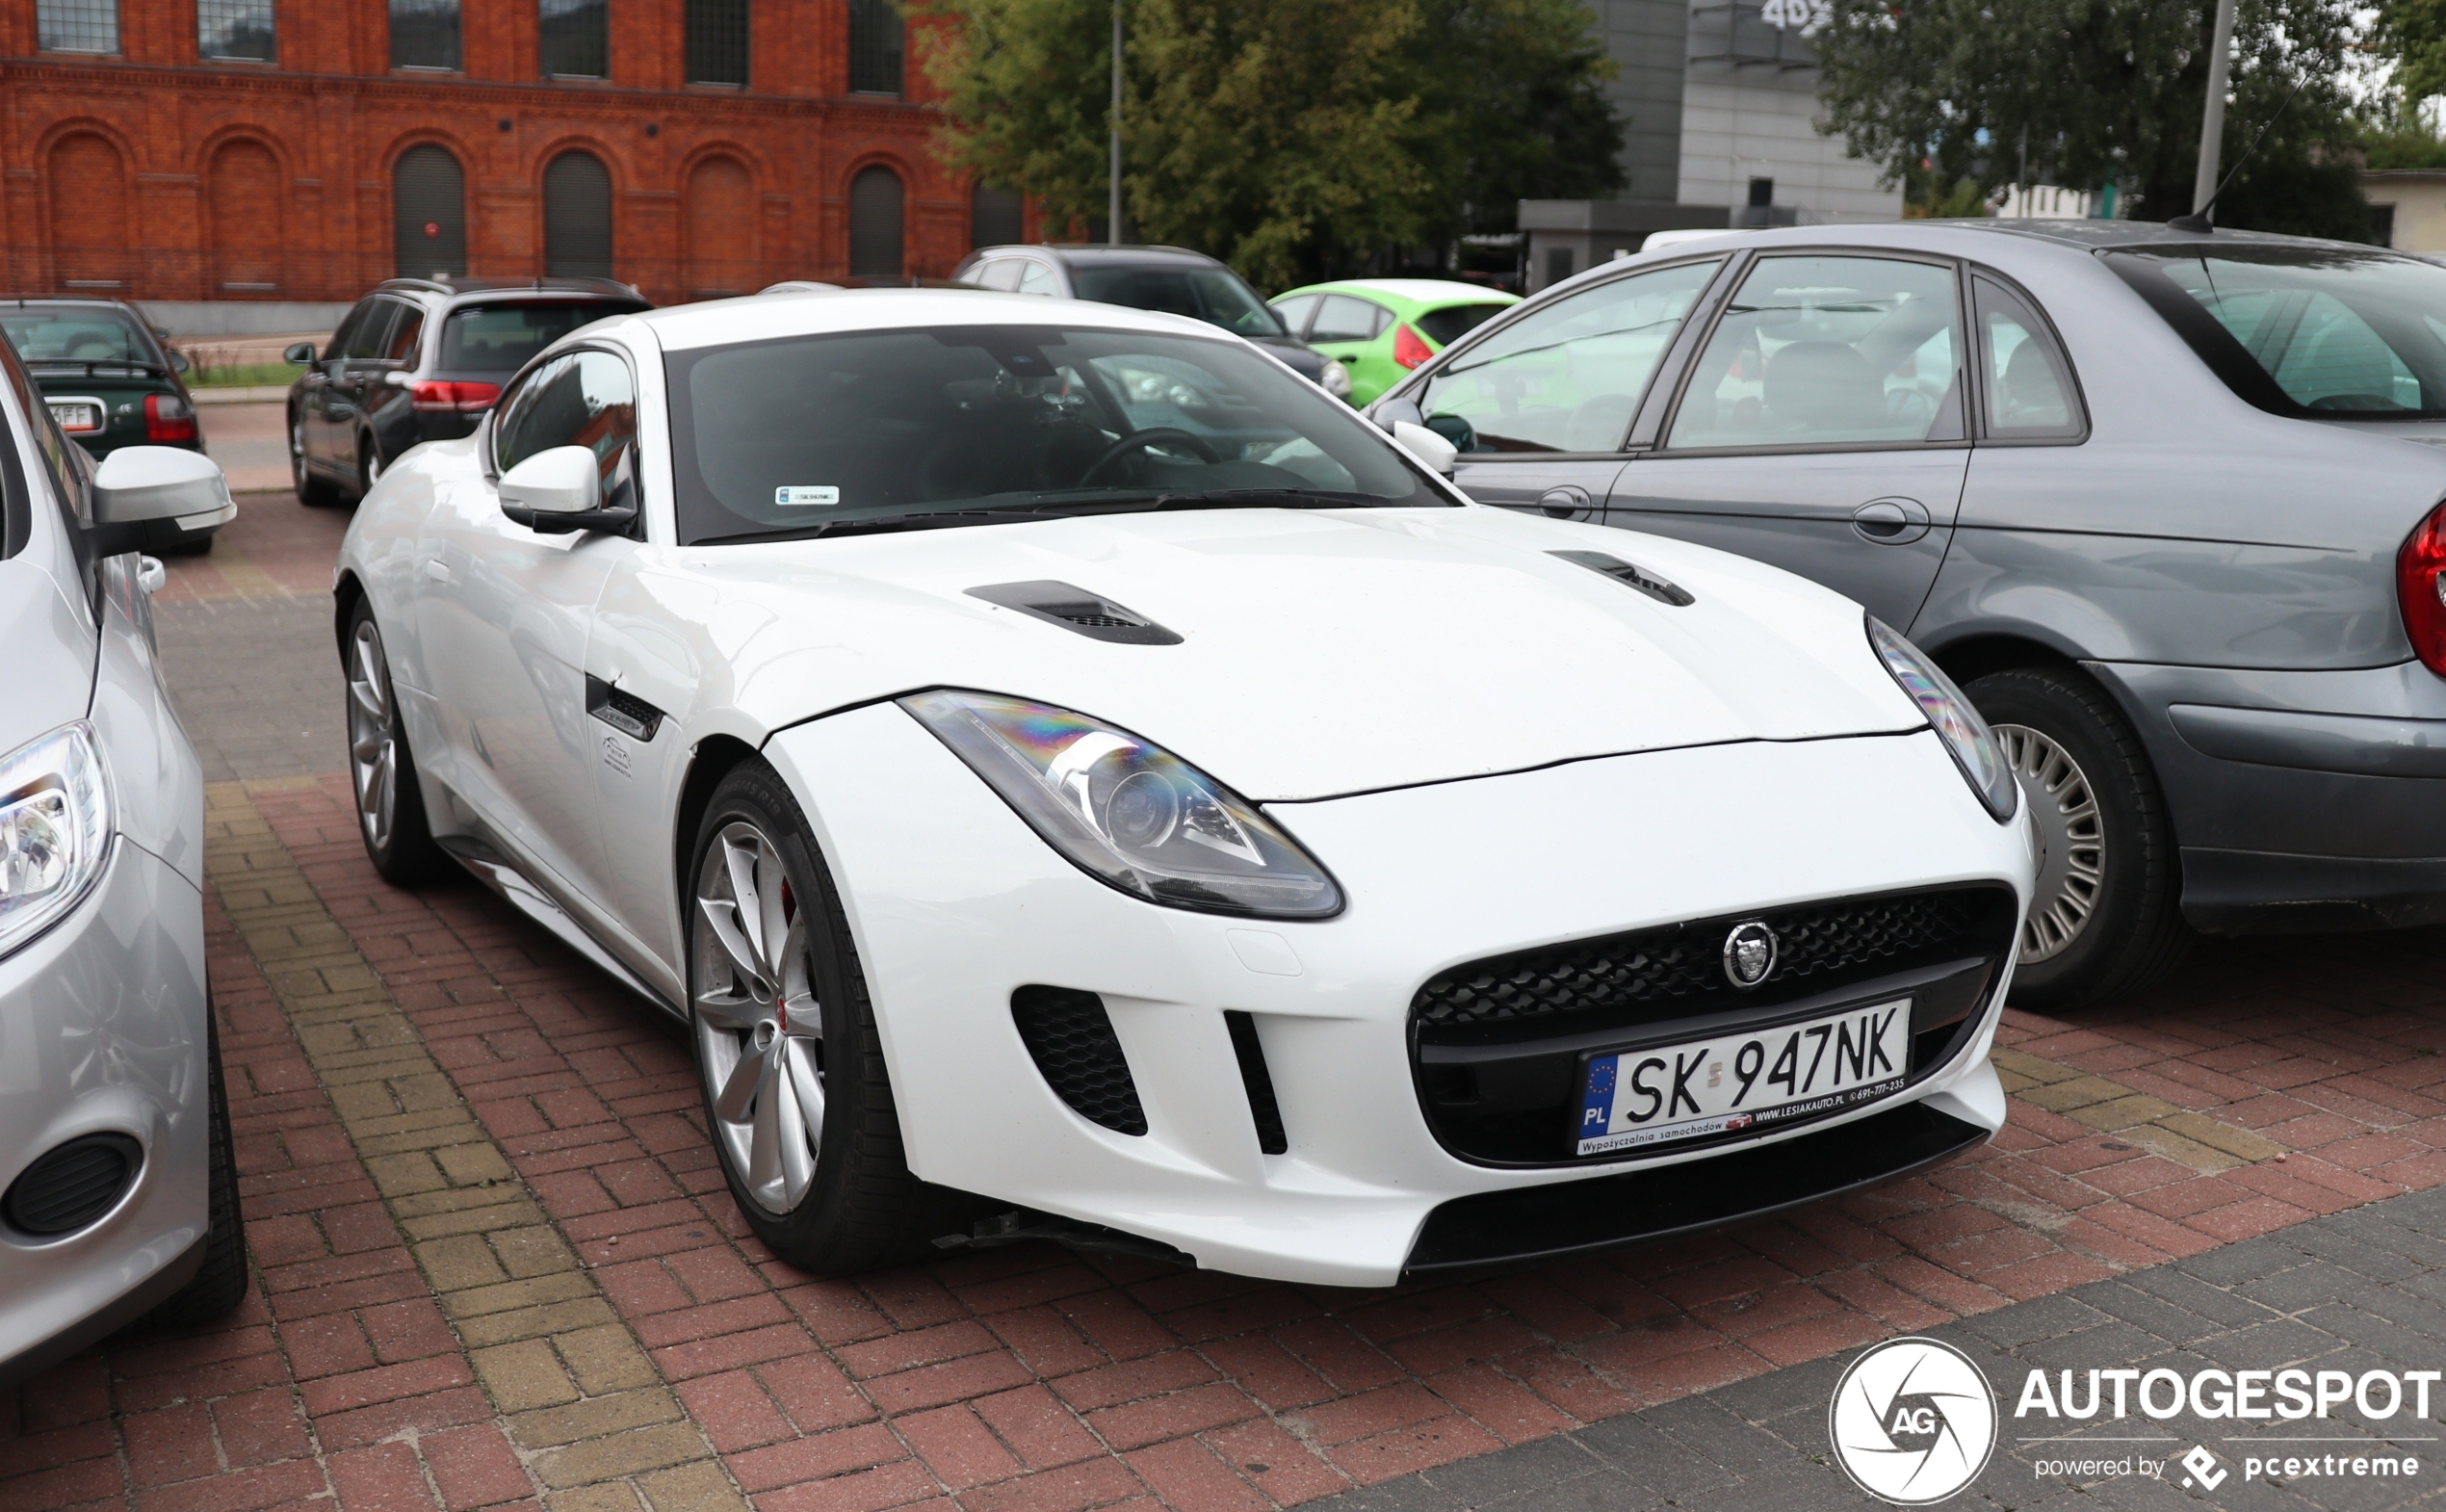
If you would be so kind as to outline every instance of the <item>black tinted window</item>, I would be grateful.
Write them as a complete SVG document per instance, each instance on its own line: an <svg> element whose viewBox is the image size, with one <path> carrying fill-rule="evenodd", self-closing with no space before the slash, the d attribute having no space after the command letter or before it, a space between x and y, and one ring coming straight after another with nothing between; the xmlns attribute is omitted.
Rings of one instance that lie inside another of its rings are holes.
<svg viewBox="0 0 2446 1512"><path fill-rule="evenodd" d="M584 324L647 306L609 301L533 301L460 307L450 312L443 324L442 342L436 366L445 371L508 372L516 370L542 350Z"/></svg>
<svg viewBox="0 0 2446 1512"><path fill-rule="evenodd" d="M1226 268L1134 267L1072 267L1072 281L1079 299L1191 317L1247 337L1282 335L1282 324L1240 278Z"/></svg>
<svg viewBox="0 0 2446 1512"><path fill-rule="evenodd" d="M604 508L619 508L632 498L637 425L635 384L625 360L608 352L581 351L560 355L530 374L502 405L494 441L495 466L504 473L543 451L580 444L594 451L601 474Z"/></svg>
<svg viewBox="0 0 2446 1512"><path fill-rule="evenodd" d="M1415 324L1421 334L1441 347L1448 345L1478 326L1509 306L1504 303L1491 302L1452 306L1428 312L1420 316Z"/></svg>
<svg viewBox="0 0 2446 1512"><path fill-rule="evenodd" d="M398 302L390 300L374 300L362 306L359 318L353 319L337 338L342 357L352 360L379 358L383 353L389 333L402 308Z"/></svg>
<svg viewBox="0 0 2446 1512"><path fill-rule="evenodd" d="M1430 506L1445 504L1347 406L1240 344L1179 336L1030 326L967 327L801 337L672 353L667 359L681 539L687 543L805 530L886 516L1146 504L1164 494L1235 490L1323 495L1347 504Z"/></svg>

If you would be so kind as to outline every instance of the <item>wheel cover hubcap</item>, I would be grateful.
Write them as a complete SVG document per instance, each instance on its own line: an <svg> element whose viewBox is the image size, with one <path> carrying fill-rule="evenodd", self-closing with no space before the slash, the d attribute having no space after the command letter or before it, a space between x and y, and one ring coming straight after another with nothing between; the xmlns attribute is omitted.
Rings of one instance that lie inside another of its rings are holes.
<svg viewBox="0 0 2446 1512"><path fill-rule="evenodd" d="M353 634L348 684L348 705L351 776L360 819L368 843L378 849L388 844L396 807L397 753L386 663L377 630L370 620L360 623Z"/></svg>
<svg viewBox="0 0 2446 1512"><path fill-rule="evenodd" d="M2107 854L2103 821L2089 778L2063 746L2036 728L2004 722L1992 727L2030 807L2042 852L2030 912L2024 925L2018 959L2025 966L2048 960L2071 946L2089 925L2100 896Z"/></svg>
<svg viewBox="0 0 2446 1512"><path fill-rule="evenodd" d="M796 1210L811 1187L820 1145L825 1102L820 1008L813 988L809 924L772 842L753 824L735 820L721 829L701 864L695 889L691 960L693 1018L701 1065L712 1094L713 1127L754 1202L776 1216Z"/></svg>

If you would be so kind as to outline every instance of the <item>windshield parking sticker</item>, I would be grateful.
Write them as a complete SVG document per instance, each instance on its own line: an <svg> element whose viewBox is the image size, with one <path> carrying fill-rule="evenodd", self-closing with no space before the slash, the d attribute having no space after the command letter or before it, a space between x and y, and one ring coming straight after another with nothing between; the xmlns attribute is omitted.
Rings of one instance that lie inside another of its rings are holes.
<svg viewBox="0 0 2446 1512"><path fill-rule="evenodd" d="M782 485L775 488L774 505L781 507L835 506L841 502L840 489L837 485Z"/></svg>

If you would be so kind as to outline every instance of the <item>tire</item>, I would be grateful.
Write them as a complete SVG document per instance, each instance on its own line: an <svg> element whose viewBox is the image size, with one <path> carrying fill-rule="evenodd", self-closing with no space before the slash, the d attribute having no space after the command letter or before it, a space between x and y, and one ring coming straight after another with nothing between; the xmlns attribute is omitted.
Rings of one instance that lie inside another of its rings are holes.
<svg viewBox="0 0 2446 1512"><path fill-rule="evenodd" d="M338 503L337 491L329 482L314 473L305 455L301 418L293 412L289 421L289 449L292 465L294 492L300 505L310 508L327 508Z"/></svg>
<svg viewBox="0 0 2446 1512"><path fill-rule="evenodd" d="M1965 691L1996 734L2028 801L2043 851L2036 895L2024 928L2012 996L2017 1007L2060 1014L2133 993L2158 982L2179 964L2194 938L2179 913L2180 857L2163 795L2140 740L2102 689L2075 672L2031 667L1996 673L1974 680Z"/></svg>
<svg viewBox="0 0 2446 1512"><path fill-rule="evenodd" d="M370 433L359 435L356 452L357 457L355 502L362 503L381 476L383 465L377 444Z"/></svg>
<svg viewBox="0 0 2446 1512"><path fill-rule="evenodd" d="M396 885L412 886L448 873L448 859L430 834L421 788L387 664L387 655L370 604L361 598L351 614L344 668L350 772L365 850L379 875Z"/></svg>
<svg viewBox="0 0 2446 1512"><path fill-rule="evenodd" d="M710 1134L732 1195L758 1238L785 1262L819 1274L853 1271L926 1254L928 1238L968 1226L959 1195L922 1183L910 1172L872 1010L838 896L795 801L767 763L750 759L717 784L689 855L690 1038L695 1046Z"/></svg>
<svg viewBox="0 0 2446 1512"><path fill-rule="evenodd" d="M147 1327L182 1327L207 1323L227 1316L244 1300L248 1286L247 1260L225 1088L208 988L208 1229L204 1260L195 1276L179 1290L154 1308L143 1320Z"/></svg>

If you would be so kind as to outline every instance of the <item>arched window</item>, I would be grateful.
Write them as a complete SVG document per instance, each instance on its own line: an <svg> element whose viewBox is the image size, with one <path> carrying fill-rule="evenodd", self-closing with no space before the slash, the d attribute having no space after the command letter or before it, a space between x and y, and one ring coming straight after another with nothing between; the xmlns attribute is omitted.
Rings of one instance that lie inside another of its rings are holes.
<svg viewBox="0 0 2446 1512"><path fill-rule="evenodd" d="M1015 190L993 188L980 183L972 191L972 248L978 248L1021 243L1024 239L1024 197Z"/></svg>
<svg viewBox="0 0 2446 1512"><path fill-rule="evenodd" d="M850 92L899 95L903 90L904 21L894 0L849 0Z"/></svg>
<svg viewBox="0 0 2446 1512"><path fill-rule="evenodd" d="M463 171L455 155L439 145L425 143L409 147L396 162L394 171L395 273L401 276L424 277L461 274L467 272Z"/></svg>
<svg viewBox="0 0 2446 1512"><path fill-rule="evenodd" d="M132 228L123 161L116 143L97 134L80 133L62 138L48 154L50 241L57 283L66 292L126 290L133 275L135 259L129 248Z"/></svg>
<svg viewBox="0 0 2446 1512"><path fill-rule="evenodd" d="M851 182L849 199L850 274L858 276L898 277L902 272L902 224L903 192L901 178L889 168L877 164L861 170Z"/></svg>
<svg viewBox="0 0 2446 1512"><path fill-rule="evenodd" d="M213 155L205 177L213 291L216 295L267 296L280 292L283 282L282 176L276 157L262 142L237 139L223 144Z"/></svg>
<svg viewBox="0 0 2446 1512"><path fill-rule="evenodd" d="M758 244L755 198L750 172L734 158L711 157L698 164L690 174L685 195L685 221L688 263L687 291L693 299L750 293L756 287Z"/></svg>
<svg viewBox="0 0 2446 1512"><path fill-rule="evenodd" d="M545 273L549 275L612 277L613 263L612 210L611 178L602 161L587 151L570 150L553 159L544 175Z"/></svg>

